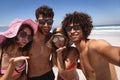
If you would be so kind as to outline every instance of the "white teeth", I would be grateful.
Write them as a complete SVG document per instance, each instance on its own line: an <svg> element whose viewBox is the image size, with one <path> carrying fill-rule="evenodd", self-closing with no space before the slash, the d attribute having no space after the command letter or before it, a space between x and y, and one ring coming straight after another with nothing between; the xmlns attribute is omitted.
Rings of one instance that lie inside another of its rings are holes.
<svg viewBox="0 0 120 80"><path fill-rule="evenodd" d="M49 30L46 28L44 28L44 30Z"/></svg>

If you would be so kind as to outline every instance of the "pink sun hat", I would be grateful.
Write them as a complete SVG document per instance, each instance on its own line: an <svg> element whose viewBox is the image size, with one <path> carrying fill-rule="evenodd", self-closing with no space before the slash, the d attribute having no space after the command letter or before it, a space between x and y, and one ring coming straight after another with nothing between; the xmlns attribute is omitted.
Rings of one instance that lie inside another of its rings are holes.
<svg viewBox="0 0 120 80"><path fill-rule="evenodd" d="M0 34L0 43L1 43L7 38L12 38L16 36L22 24L27 24L31 26L34 31L34 34L37 32L38 26L35 22L30 19L24 20L20 19L16 19L14 20L10 23L9 28L8 30Z"/></svg>

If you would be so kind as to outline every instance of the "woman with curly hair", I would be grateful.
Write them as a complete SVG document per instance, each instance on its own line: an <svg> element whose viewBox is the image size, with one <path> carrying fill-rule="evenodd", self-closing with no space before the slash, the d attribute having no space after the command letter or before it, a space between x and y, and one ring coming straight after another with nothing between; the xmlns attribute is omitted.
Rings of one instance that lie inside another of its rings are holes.
<svg viewBox="0 0 120 80"><path fill-rule="evenodd" d="M110 62L116 65L120 66L120 47L114 46L113 46L104 40L100 40L90 39L88 37L90 34L93 27L91 18L88 14L75 11L75 12L67 14L62 22L62 27L64 31L64 33L76 46L79 51L80 55L80 58L81 68L83 72L87 79L88 80L117 80L116 78L112 79L113 78L111 74L114 74L111 71L109 63Z"/></svg>

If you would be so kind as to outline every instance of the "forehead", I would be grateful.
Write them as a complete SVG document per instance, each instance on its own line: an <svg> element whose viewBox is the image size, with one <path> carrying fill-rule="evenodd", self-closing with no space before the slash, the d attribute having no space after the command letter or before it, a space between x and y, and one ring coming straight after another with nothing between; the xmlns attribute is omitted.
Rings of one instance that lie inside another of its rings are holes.
<svg viewBox="0 0 120 80"><path fill-rule="evenodd" d="M61 35L55 35L54 38L57 37L64 37Z"/></svg>
<svg viewBox="0 0 120 80"><path fill-rule="evenodd" d="M50 17L44 17L44 16L40 14L38 19L53 19Z"/></svg>
<svg viewBox="0 0 120 80"><path fill-rule="evenodd" d="M26 32L27 34L31 34L31 30L27 27L25 27L22 31Z"/></svg>
<svg viewBox="0 0 120 80"><path fill-rule="evenodd" d="M71 23L67 26L69 26L80 25L76 23Z"/></svg>

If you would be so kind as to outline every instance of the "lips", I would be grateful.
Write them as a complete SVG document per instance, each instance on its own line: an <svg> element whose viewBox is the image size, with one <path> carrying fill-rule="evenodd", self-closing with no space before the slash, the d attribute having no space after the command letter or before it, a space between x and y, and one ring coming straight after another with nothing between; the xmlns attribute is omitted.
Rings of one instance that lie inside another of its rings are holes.
<svg viewBox="0 0 120 80"><path fill-rule="evenodd" d="M59 48L60 47L61 47L65 46L61 43L58 43Z"/></svg>
<svg viewBox="0 0 120 80"><path fill-rule="evenodd" d="M23 42L22 45L26 45L26 42Z"/></svg>
<svg viewBox="0 0 120 80"><path fill-rule="evenodd" d="M70 37L74 38L78 37L78 35L71 35Z"/></svg>
<svg viewBox="0 0 120 80"><path fill-rule="evenodd" d="M43 28L44 31L47 32L49 31L49 28Z"/></svg>

